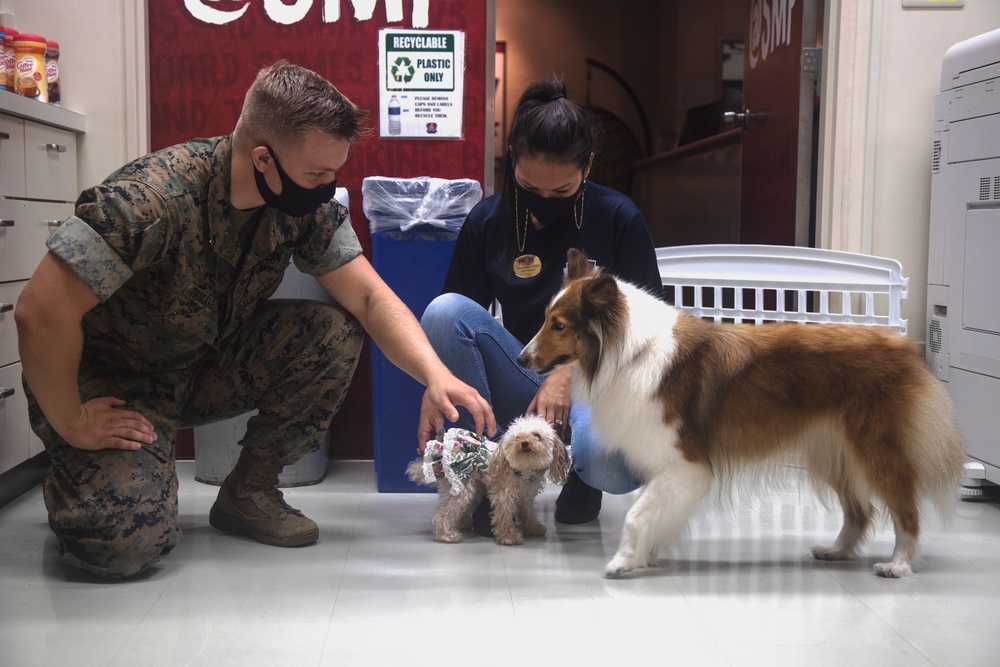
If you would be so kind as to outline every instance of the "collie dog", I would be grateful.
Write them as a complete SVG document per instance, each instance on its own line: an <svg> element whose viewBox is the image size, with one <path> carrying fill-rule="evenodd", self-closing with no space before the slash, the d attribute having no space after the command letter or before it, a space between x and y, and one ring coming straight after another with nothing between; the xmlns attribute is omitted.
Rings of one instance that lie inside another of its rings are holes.
<svg viewBox="0 0 1000 667"><path fill-rule="evenodd" d="M737 482L766 483L781 466L800 464L819 491L831 486L843 509L844 524L833 545L812 547L814 559L837 560L854 557L873 525L876 499L889 511L896 535L892 561L874 565L876 575L899 578L910 574L918 552L922 500L930 499L945 516L957 497L964 461L964 448L952 404L912 342L904 336L867 327L829 324L715 324L683 313L642 290L592 266L584 254L571 249L564 288L550 301L542 328L517 357L522 366L543 374L573 365L572 398L591 405L593 425L607 448L621 450L630 466L646 483L626 517L618 551L604 570L612 578L655 563L659 548L675 537L714 485L730 490Z"/></svg>

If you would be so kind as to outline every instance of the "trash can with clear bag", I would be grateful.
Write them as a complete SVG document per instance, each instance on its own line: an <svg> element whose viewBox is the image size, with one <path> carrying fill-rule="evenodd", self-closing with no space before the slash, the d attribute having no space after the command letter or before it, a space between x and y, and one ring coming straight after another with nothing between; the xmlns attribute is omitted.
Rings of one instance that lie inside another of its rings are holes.
<svg viewBox="0 0 1000 667"><path fill-rule="evenodd" d="M372 259L375 270L419 320L431 300L440 294L459 232L469 211L482 199L482 188L476 180L464 179L368 177L362 182L363 211L370 222L372 241ZM405 476L406 464L416 456L416 437L423 386L393 365L373 343L371 347L374 458L379 492L434 491L428 487L419 487Z"/></svg>

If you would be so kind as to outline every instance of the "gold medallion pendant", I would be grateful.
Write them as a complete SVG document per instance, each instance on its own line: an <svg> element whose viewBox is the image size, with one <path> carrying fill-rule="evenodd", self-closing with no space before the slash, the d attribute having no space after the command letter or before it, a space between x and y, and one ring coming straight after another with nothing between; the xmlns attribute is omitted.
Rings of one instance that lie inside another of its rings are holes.
<svg viewBox="0 0 1000 667"><path fill-rule="evenodd" d="M516 275L521 278L529 278L537 276L541 272L542 264L540 258L532 254L525 254L516 258L513 263L513 270Z"/></svg>

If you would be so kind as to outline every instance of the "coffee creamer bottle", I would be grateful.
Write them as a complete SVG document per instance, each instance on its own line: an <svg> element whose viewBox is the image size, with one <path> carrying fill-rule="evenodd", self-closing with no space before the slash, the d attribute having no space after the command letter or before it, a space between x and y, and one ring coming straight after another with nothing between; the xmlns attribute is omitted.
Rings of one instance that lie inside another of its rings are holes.
<svg viewBox="0 0 1000 667"><path fill-rule="evenodd" d="M7 83L6 67L3 49L3 41L6 36L7 28L0 24L0 91L4 91L8 90Z"/></svg>
<svg viewBox="0 0 1000 667"><path fill-rule="evenodd" d="M15 86L16 76L14 46L13 47L14 40L18 33L17 29L7 27L3 38L2 57L0 65L5 70L6 88L9 92L16 93Z"/></svg>
<svg viewBox="0 0 1000 667"><path fill-rule="evenodd" d="M45 69L45 62L46 40L42 36L21 33L15 37L14 43L15 65L15 86L17 94L43 102L48 102L48 90Z"/></svg>
<svg viewBox="0 0 1000 667"><path fill-rule="evenodd" d="M49 39L46 45L45 62L45 66L48 94L48 102L56 106L61 106L61 89L60 74L58 62L60 54L58 43Z"/></svg>

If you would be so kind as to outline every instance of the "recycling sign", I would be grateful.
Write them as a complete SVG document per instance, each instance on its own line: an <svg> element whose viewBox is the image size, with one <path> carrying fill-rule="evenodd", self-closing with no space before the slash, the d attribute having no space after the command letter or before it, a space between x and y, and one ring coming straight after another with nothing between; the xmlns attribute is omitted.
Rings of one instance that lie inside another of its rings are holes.
<svg viewBox="0 0 1000 667"><path fill-rule="evenodd" d="M415 70L409 58L405 56L399 56L392 65L390 72L392 78L395 83L409 84L412 81L415 74Z"/></svg>
<svg viewBox="0 0 1000 667"><path fill-rule="evenodd" d="M456 36L450 32L411 31L395 31L389 30L384 32L386 61L390 64L387 70L387 87L392 90L427 91L454 91L456 83Z"/></svg>
<svg viewBox="0 0 1000 667"><path fill-rule="evenodd" d="M461 138L464 71L464 33L460 31L441 31L394 29L389 28L379 31L380 49L380 136L387 138Z"/></svg>

